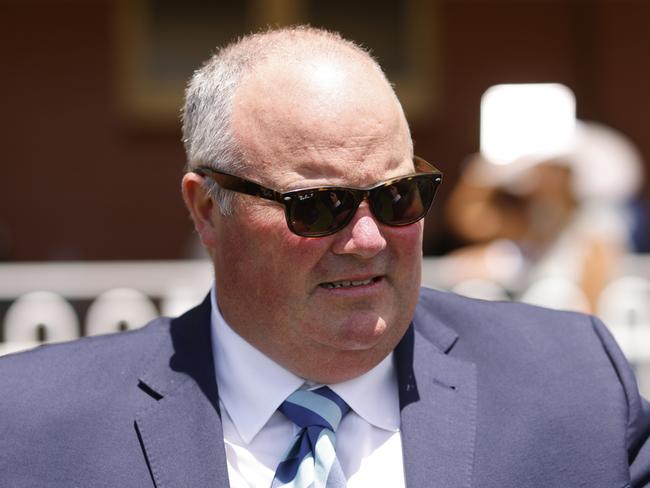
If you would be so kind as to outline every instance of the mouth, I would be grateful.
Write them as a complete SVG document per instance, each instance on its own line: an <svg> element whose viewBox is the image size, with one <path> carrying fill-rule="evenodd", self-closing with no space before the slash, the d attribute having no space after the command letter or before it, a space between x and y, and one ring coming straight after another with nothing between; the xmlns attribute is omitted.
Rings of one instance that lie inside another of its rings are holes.
<svg viewBox="0 0 650 488"><path fill-rule="evenodd" d="M321 283L319 286L322 288L328 289L351 288L366 286L379 282L381 279L381 277L374 277L361 280L345 280L329 282Z"/></svg>

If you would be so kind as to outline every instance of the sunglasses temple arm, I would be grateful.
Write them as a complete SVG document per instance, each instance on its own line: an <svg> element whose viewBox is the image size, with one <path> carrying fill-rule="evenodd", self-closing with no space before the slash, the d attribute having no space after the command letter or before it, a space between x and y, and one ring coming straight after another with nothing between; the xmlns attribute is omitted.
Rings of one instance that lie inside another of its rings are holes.
<svg viewBox="0 0 650 488"><path fill-rule="evenodd" d="M224 189L265 199L284 203L284 199L282 198L282 194L251 181L246 180L235 176L217 172L210 172L210 176L216 181L218 185Z"/></svg>

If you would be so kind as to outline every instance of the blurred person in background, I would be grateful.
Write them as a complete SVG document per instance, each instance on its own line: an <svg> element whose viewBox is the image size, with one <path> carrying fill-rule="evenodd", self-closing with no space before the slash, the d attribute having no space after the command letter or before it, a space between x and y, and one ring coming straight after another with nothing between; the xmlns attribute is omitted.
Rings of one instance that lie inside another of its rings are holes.
<svg viewBox="0 0 650 488"><path fill-rule="evenodd" d="M600 292L615 274L620 257L634 249L633 234L638 225L631 204L643 182L643 172L639 153L625 136L601 124L578 121L573 143L569 151L546 157L524 156L509 164L494 164L479 154L471 158L459 183L453 191L445 210L446 219L450 226L468 245L451 253L460 280L478 278L495 281L517 297L538 280L548 277L564 278L576 284L587 298L586 311L595 312Z"/></svg>

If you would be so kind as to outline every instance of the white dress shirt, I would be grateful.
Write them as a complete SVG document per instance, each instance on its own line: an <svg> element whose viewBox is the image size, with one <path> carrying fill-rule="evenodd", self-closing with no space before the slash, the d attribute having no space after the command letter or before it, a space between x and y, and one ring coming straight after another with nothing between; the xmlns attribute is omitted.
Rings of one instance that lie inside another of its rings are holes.
<svg viewBox="0 0 650 488"><path fill-rule="evenodd" d="M276 409L295 389L321 386L307 382L284 368L252 346L231 329L225 321L216 305L214 287L211 294L212 308L212 342L219 395L230 488L266 488L271 486L275 470L299 429ZM373 369L361 376L345 382L329 385L352 409L343 419L336 433L337 456L348 481L348 488L379 486L405 487L400 431L400 417L397 380L391 354Z"/></svg>

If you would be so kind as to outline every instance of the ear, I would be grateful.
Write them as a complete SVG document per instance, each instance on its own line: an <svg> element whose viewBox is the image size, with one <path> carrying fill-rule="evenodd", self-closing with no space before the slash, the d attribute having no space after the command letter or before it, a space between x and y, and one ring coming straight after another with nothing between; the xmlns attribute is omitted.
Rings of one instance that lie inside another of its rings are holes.
<svg viewBox="0 0 650 488"><path fill-rule="evenodd" d="M187 172L182 179L182 193L185 204L193 220L195 228L199 236L202 243L208 250L216 246L218 234L216 227L217 220L220 215L217 207L212 199L209 195L203 181L203 177L193 172Z"/></svg>

